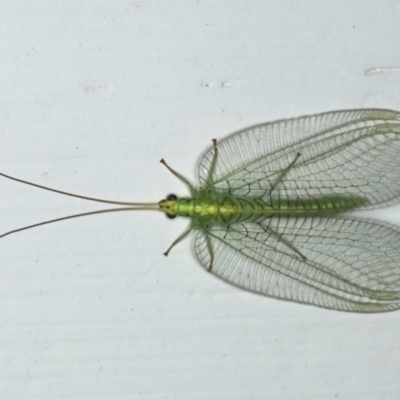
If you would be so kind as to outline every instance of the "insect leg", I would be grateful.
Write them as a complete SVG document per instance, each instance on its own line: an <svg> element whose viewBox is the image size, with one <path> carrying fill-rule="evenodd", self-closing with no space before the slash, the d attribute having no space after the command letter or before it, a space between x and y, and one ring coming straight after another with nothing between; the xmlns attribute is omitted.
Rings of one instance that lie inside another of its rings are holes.
<svg viewBox="0 0 400 400"><path fill-rule="evenodd" d="M213 155L210 167L208 176L207 183L211 184L213 181L213 176L215 172L215 168L218 156L217 141L216 139L212 139L214 152Z"/></svg>
<svg viewBox="0 0 400 400"><path fill-rule="evenodd" d="M164 159L161 159L160 162L174 175L180 180L185 183L188 187L190 191L192 196L194 196L196 192L192 184L183 176L169 166Z"/></svg>
<svg viewBox="0 0 400 400"><path fill-rule="evenodd" d="M176 240L174 240L167 250L163 253L167 257L171 249L186 237L192 230L192 225L190 225L188 229L183 232Z"/></svg>
<svg viewBox="0 0 400 400"><path fill-rule="evenodd" d="M267 232L271 233L274 237L276 237L278 241L283 243L285 245L291 250L299 255L304 261L307 260L307 257L302 254L295 246L285 239L284 239L282 235L270 228L270 227L263 224L260 224L266 233Z"/></svg>
<svg viewBox="0 0 400 400"><path fill-rule="evenodd" d="M278 177L272 185L269 191L270 195L272 192L276 187L279 183L279 182L283 180L283 179L289 171L294 165L297 161L298 159L301 155L301 153L297 153L293 161L283 170L282 171Z"/></svg>
<svg viewBox="0 0 400 400"><path fill-rule="evenodd" d="M210 272L211 272L213 266L214 258L214 253L213 249L209 236L206 236L207 248L210 254L210 261L207 269L209 273Z"/></svg>

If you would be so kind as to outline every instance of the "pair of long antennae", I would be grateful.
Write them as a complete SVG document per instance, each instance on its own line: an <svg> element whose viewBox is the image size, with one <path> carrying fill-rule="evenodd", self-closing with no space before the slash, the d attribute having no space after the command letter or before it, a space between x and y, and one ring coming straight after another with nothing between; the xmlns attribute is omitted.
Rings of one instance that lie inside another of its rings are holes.
<svg viewBox="0 0 400 400"><path fill-rule="evenodd" d="M160 203L147 203L125 202L89 197L80 195L51 188L31 182L20 179L0 172L0 176L10 180L44 190L67 196L100 203L118 205L119 207L115 208L105 209L70 215L63 217L40 222L35 224L29 225L9 231L0 235L0 239L11 234L49 224L82 217L115 212L145 210L162 211L160 208ZM163 158L159 161L174 175L187 186L191 194L194 195L196 191L192 184L183 176L169 166ZM217 139L212 139L214 150L214 155L210 170L209 179L211 181L217 158ZM192 229L190 226L189 229L176 240L172 244L164 254L164 255L168 255L169 251L189 233Z"/></svg>
<svg viewBox="0 0 400 400"><path fill-rule="evenodd" d="M25 226L24 227L12 230L0 235L0 239L11 234L34 228L44 225L76 218L93 215L100 214L123 211L146 210L153 210L160 211L159 204L157 203L143 203L125 202L95 198L86 196L79 195L55 189L44 186L27 181L2 173L0 173L1 176L10 180L14 181L45 190L63 195L86 200L96 202L117 205L120 207L94 211L71 215L63 217L45 221L31 225ZM165 164L164 160L163 164Z"/></svg>

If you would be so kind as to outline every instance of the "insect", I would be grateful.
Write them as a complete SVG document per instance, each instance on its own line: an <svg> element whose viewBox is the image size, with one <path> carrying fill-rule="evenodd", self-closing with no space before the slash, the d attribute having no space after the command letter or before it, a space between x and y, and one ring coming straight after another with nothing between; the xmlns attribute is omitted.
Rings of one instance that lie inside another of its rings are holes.
<svg viewBox="0 0 400 400"><path fill-rule="evenodd" d="M174 241L165 253L194 231L194 252L207 271L238 287L264 295L332 309L359 312L382 312L400 309L400 229L390 224L349 216L347 212L357 209L371 209L400 202L400 112L381 109L362 109L358 110L337 111L262 124L245 129L218 142L213 139L213 145L202 157L198 170L199 188L196 187L162 160L163 164L188 187L191 196L181 198L171 195L157 203L136 203L112 201L77 195L42 186L3 174L5 178L62 194L94 201L114 204L119 207L69 216L28 226L5 233L1 237L45 224L78 217L109 212L137 210L159 210L171 217L180 216L191 218L186 231Z"/></svg>

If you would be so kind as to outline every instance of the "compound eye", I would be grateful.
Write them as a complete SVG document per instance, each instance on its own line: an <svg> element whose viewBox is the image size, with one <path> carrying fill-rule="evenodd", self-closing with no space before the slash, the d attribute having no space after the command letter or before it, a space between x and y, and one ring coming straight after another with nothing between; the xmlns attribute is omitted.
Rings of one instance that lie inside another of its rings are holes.
<svg viewBox="0 0 400 400"><path fill-rule="evenodd" d="M166 200L171 201L175 201L177 200L177 196L174 194L169 194L166 199Z"/></svg>
<svg viewBox="0 0 400 400"><path fill-rule="evenodd" d="M172 214L166 213L167 218L172 219L174 219L176 216L176 214Z"/></svg>

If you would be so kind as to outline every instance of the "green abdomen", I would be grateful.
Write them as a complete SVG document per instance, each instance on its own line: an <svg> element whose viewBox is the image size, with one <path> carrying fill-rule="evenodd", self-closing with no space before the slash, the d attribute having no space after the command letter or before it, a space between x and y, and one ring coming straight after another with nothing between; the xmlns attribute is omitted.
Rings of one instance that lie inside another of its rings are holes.
<svg viewBox="0 0 400 400"><path fill-rule="evenodd" d="M273 203L273 207L276 213L281 215L294 216L300 215L304 216L325 215L329 215L341 213L357 207L359 207L368 203L367 198L357 197L335 197L322 197L311 199L303 199L276 201Z"/></svg>

